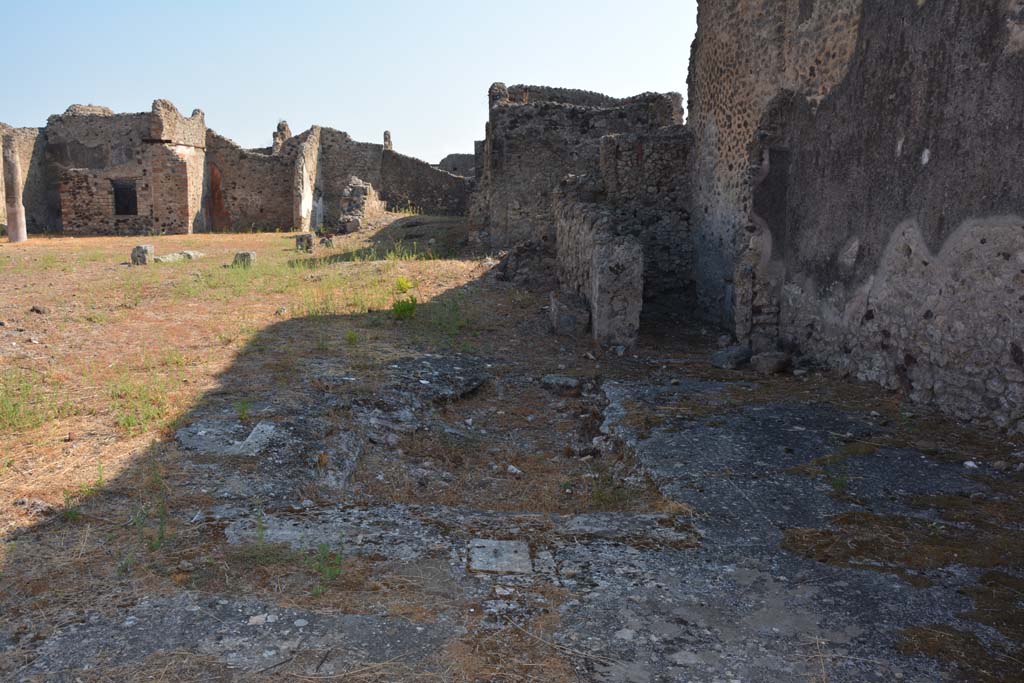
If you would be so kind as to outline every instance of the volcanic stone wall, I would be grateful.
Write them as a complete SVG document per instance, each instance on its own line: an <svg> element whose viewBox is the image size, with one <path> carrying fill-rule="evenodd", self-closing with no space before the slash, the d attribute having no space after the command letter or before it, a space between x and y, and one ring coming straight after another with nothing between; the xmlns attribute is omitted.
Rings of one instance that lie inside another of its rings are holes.
<svg viewBox="0 0 1024 683"><path fill-rule="evenodd" d="M323 200L323 226L333 229L339 227L343 217L342 206L349 183L349 178L354 175L378 188L382 188L382 156L384 149L382 144L356 142L346 133L329 128L322 128L320 135L319 164L320 188Z"/></svg>
<svg viewBox="0 0 1024 683"><path fill-rule="evenodd" d="M854 55L847 75L818 103L799 97L780 97L763 124L765 166L754 189L754 213L765 235L756 273L779 283L780 339L834 366L902 391L915 400L936 403L961 418L987 418L1018 433L1024 431L1024 184L1024 52L1018 38L1024 31L1024 3L930 0L926 3L865 0Z"/></svg>
<svg viewBox="0 0 1024 683"><path fill-rule="evenodd" d="M210 130L207 135L206 156L209 173L209 209L211 229L217 231L288 230L294 228L294 192L296 159L298 147L293 145L291 153L263 154L247 151L232 141Z"/></svg>
<svg viewBox="0 0 1024 683"><path fill-rule="evenodd" d="M565 175L595 173L599 162L601 137L608 134L651 132L663 126L682 122L681 98L678 94L646 94L621 100L594 93L532 86L506 86L496 82L489 91L490 111L480 176L480 188L475 197L471 214L474 222L490 229L490 241L497 246L506 246L527 240L553 241L556 234L551 195Z"/></svg>
<svg viewBox="0 0 1024 683"><path fill-rule="evenodd" d="M693 223L699 308L706 317L723 322L758 349L782 345L965 418L991 420L1016 432L1024 432L1024 176L1020 172L1024 143L1024 8L1021 0L990 0L968 3L951 0L701 2L690 73L691 125L697 138L691 176L695 182Z"/></svg>
<svg viewBox="0 0 1024 683"><path fill-rule="evenodd" d="M618 134L602 137L600 147L600 176L608 203L616 210L620 233L634 235L643 246L645 263L644 274L645 312L652 312L656 307L673 314L692 313L695 297L693 251L690 217L692 190L687 170L694 146L693 134L683 125L665 126L649 134Z"/></svg>
<svg viewBox="0 0 1024 683"><path fill-rule="evenodd" d="M324 219L323 195L321 187L322 183L320 175L320 147L322 128L315 126L296 139L298 146L295 164L293 185L293 224L296 229L303 231L317 230L323 227ZM274 137L276 150L271 152L280 155L285 148L285 140L279 141L278 134L283 126L280 123ZM286 130L288 125L282 122Z"/></svg>
<svg viewBox="0 0 1024 683"><path fill-rule="evenodd" d="M457 175L468 177L473 177L475 173L476 158L475 154L456 154L448 155L441 160L437 166L441 170Z"/></svg>
<svg viewBox="0 0 1024 683"><path fill-rule="evenodd" d="M856 42L861 0L700 0L698 7L698 30L692 49L688 81L688 126L694 131L697 143L690 174L694 181L694 239L699 310L704 318L738 330L741 337L749 337L754 293L750 290L751 276L736 271L750 267L743 257L751 238L752 167L760 165L760 160L751 160L749 148L772 100L784 89L798 94L812 103L820 101L845 75ZM896 0L895 4L910 4L915 0Z"/></svg>
<svg viewBox="0 0 1024 683"><path fill-rule="evenodd" d="M383 150L382 169L381 197L392 210L412 209L422 213L461 216L467 215L473 180L438 169L423 161L389 150Z"/></svg>
<svg viewBox="0 0 1024 683"><path fill-rule="evenodd" d="M202 207L205 167L205 124L202 112L197 110L186 120L169 101L156 100L150 113L114 114L107 108L75 105L62 115L49 117L45 132L45 171L50 198L56 193L60 224L66 233L86 235L158 233L188 233L204 227ZM136 213L119 216L115 211L114 184L131 186L135 196Z"/></svg>
<svg viewBox="0 0 1024 683"><path fill-rule="evenodd" d="M562 288L580 296L590 305L593 334L598 343L629 346L638 335L641 315L664 313L677 315L690 312L693 306L693 255L689 228L690 184L685 172L693 147L693 136L683 125L673 125L648 134L609 134L600 140L599 172L588 176L571 176L563 180L554 196L553 205L556 227L556 247L559 281Z"/></svg>

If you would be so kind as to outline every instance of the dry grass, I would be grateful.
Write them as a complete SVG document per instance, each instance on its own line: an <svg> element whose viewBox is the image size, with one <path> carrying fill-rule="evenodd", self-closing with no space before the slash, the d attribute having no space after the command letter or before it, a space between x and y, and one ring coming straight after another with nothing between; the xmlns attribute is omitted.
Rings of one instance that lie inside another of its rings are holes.
<svg viewBox="0 0 1024 683"><path fill-rule="evenodd" d="M300 553L269 545L228 546L216 525L188 522L192 510L209 508L217 501L183 485L182 457L171 439L176 424L199 402L225 405L251 423L258 397L272 394L278 402L301 398L296 372L307 361L340 359L362 378L361 391L371 398L384 364L415 352L458 350L484 355L509 353L511 339L536 325L541 299L522 291L461 289L486 273L481 258L444 258L460 236L448 227L431 251L370 232L335 239L335 248L299 256L289 236L271 234L144 238L35 239L22 246L0 246L0 267L8 278L11 295L0 302L0 397L0 534L0 609L22 637L47 638L73 615L89 611L112 614L145 596L187 589L226 595L257 596L279 606L385 615L428 622L442 613L465 613L458 591L408 567L345 553L343 547ZM540 394L510 403L485 392L444 415L451 422L501 403L488 428L499 434L511 427L532 446L523 450L506 438L493 457L522 468L527 478L499 477L500 495L490 500L474 497L476 483L489 476L464 450L425 435L407 444L457 471L458 479L445 496L420 496L412 484L366 495L383 499L527 510L650 509L669 505L649 488L593 476L605 467L564 457L565 434L580 432L577 404L558 416L526 420ZM383 662L337 676L332 680L474 680L486 672L506 671L513 680L554 680L546 672L571 675L566 654L544 643L554 625L548 604L546 621L468 633L428 668L408 662ZM82 680L259 680L303 669L298 664L265 674L244 674L188 652L153 656L138 665L75 673ZM139 268L123 265L133 245L153 242L159 254L189 248L205 252L205 259ZM552 371L559 341L539 335L538 343L513 355L529 372ZM394 300L415 296L416 311L405 321L390 315ZM225 268L237 251L257 251L257 265L250 269ZM18 669L32 655L16 651L0 671ZM50 309L43 315L28 312L33 305Z"/></svg>
<svg viewBox="0 0 1024 683"><path fill-rule="evenodd" d="M265 544L230 548L215 525L188 522L192 510L209 508L217 501L183 485L182 457L170 439L175 426L199 401L222 405L250 423L261 395L283 402L303 398L296 380L305 362L339 362L360 375L362 397L372 399L386 363L418 352L458 350L501 361L494 370L495 383L442 411L444 422L458 429L473 420L466 439L436 429L408 434L393 451L370 451L354 476L362 503L430 503L516 512L655 511L688 518L700 512L662 498L623 451L588 455L566 445L586 445L597 433L595 406L572 396L551 410L552 396L533 384L502 392L503 384L552 372L607 379L651 378L652 374L737 379L706 365L706 339L645 337L633 358L609 359L585 342L574 344L544 333L541 294L499 287L465 289L488 269L479 257L445 258L459 241L459 231L447 225L437 243L427 246L412 224L388 237L376 229L335 239L335 249L300 256L290 236L271 234L141 238L34 239L23 245L0 245L0 268L7 284L0 306L0 587L0 613L24 635L40 641L84 611L114 613L148 595L191 589L229 595L254 595L278 605L387 615L428 622L442 613L469 614L458 592L378 558L349 556L341 546L304 554ZM550 586L536 585L533 619L482 629L478 609L466 622L467 635L451 643L427 669L408 662L384 662L356 668L332 680L576 681L572 663L587 660L554 641L560 595ZM979 460L998 456L1002 445L919 412L911 416L896 396L821 375L734 386L713 400L698 396L658 409L636 405L627 419L642 433L677 418L702 420L712 412L770 400L829 402L851 409L879 411L892 428L883 445L910 445ZM794 551L849 566L885 561L899 574L968 556L987 568L1007 559L978 556L987 547L1020 547L1002 536L981 544L949 525L920 528L903 519L848 519L833 530L796 530L789 535ZM82 680L271 680L302 669L303 661L274 672L244 674L192 653L162 653L130 667L75 673ZM979 509L948 501L920 499L919 505L945 508L948 521L977 523L979 513L1019 525L1019 508L995 503ZM159 253L195 248L208 254L203 260L139 268L123 265L133 245L152 242ZM1020 586L993 575L979 585L978 605L990 594L1005 602ZM807 474L829 476L829 467L856 453L844 449L812 465ZM450 477L423 487L411 470L424 464ZM225 268L237 251L257 251L257 265L250 269ZM412 296L418 302L409 318L396 321L391 305ZM0 677L27 662L32 653L21 650L0 665ZM33 305L50 309L45 315L28 312Z"/></svg>

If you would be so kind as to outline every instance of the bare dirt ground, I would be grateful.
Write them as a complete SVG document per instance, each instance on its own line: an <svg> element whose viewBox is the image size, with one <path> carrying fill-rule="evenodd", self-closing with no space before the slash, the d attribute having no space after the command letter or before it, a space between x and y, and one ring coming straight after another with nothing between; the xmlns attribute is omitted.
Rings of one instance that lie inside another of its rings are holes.
<svg viewBox="0 0 1024 683"><path fill-rule="evenodd" d="M0 249L0 609L0 680L9 681L920 681L1020 682L1024 664L1024 446L987 429L955 425L884 391L802 366L792 375L770 377L711 368L715 332L681 324L651 325L638 347L621 356L547 333L544 294L495 279L495 260L465 247L465 228L458 220L390 216L381 224L309 254L295 253L293 236L279 234L34 240ZM132 246L145 242L161 253L194 248L205 258L140 267L126 265ZM258 252L252 269L227 268L235 251Z"/></svg>

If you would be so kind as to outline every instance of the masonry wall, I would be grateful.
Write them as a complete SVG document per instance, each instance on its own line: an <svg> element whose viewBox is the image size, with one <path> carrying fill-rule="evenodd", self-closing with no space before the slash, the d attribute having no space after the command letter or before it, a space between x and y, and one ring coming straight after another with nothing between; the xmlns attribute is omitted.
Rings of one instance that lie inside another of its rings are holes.
<svg viewBox="0 0 1024 683"><path fill-rule="evenodd" d="M904 391L913 400L935 403L963 419L990 419L1017 432L1024 431L1024 192L1024 86L1024 2L931 0L925 3L865 0L853 57L847 75L817 102L798 95L779 97L761 126L764 167L754 188L754 214L765 237L754 277L774 284L779 307L778 330L782 342L859 377Z"/></svg>
<svg viewBox="0 0 1024 683"><path fill-rule="evenodd" d="M619 100L598 94L532 86L505 86L499 83L492 86L489 96L491 106L484 149L479 193L474 198L472 216L474 222L489 229L491 242L498 246L507 246L526 240L554 240L555 227L551 201L553 190L567 173L579 175L598 171L600 137L608 134L653 131L662 126L681 122L682 112L679 95L650 94Z"/></svg>
<svg viewBox="0 0 1024 683"><path fill-rule="evenodd" d="M1024 432L1024 177L1020 172L1024 136L1024 1L1005 0L965 3L954 0L762 1L701 2L690 73L691 124L698 142L691 168L695 186L693 216L698 294L702 314L727 325L757 349L782 345L967 419L985 419L1017 432Z"/></svg>
<svg viewBox="0 0 1024 683"><path fill-rule="evenodd" d="M324 226L330 228L339 228L343 217L342 206L349 177L354 175L378 188L382 185L382 162L383 144L356 142L346 133L325 127L321 131L320 154L320 171L324 211Z"/></svg>
<svg viewBox="0 0 1024 683"><path fill-rule="evenodd" d="M50 204L56 204L60 225L65 233L81 235L114 235L156 233L188 233L205 226L202 209L205 169L205 121L201 111L196 110L190 118L182 117L169 101L156 100L150 112L135 114L114 114L107 108L75 105L62 115L50 116L45 131L45 173ZM115 181L134 183L137 211L136 215L115 215L113 185Z"/></svg>
<svg viewBox="0 0 1024 683"><path fill-rule="evenodd" d="M625 226L620 213L601 201L603 197L599 185L586 177L571 176L563 180L553 197L553 209L556 223L558 278L562 289L580 297L590 309L591 332L595 341L604 346L628 346L634 343L639 333L643 304L645 259L642 245L635 236L621 231Z"/></svg>
<svg viewBox="0 0 1024 683"><path fill-rule="evenodd" d="M296 229L304 231L317 230L323 226L324 220L322 184L319 165L320 153L321 128L315 126L299 137L294 172L293 203L293 224ZM277 149L275 153L280 154L285 146L275 131L275 145ZM282 124L278 124L279 132Z"/></svg>
<svg viewBox="0 0 1024 683"><path fill-rule="evenodd" d="M474 177L476 159L475 154L456 154L448 155L441 160L437 166L438 169L457 175L468 177Z"/></svg>
<svg viewBox="0 0 1024 683"><path fill-rule="evenodd" d="M554 195L553 206L556 230L556 259L561 289L577 294L589 305L595 338L602 343L630 345L638 334L642 314L649 320L655 316L692 314L694 302L692 241L689 226L689 210L692 199L689 179L685 172L694 145L693 135L682 125L672 125L647 134L614 134L601 137L598 173L564 178Z"/></svg>
<svg viewBox="0 0 1024 683"><path fill-rule="evenodd" d="M601 138L599 165L601 181L607 203L616 210L619 233L636 236L644 251L644 290L645 312L651 313L658 311L675 315L692 314L695 300L694 261L690 216L692 193L690 178L686 172L694 147L694 136L684 125L672 125L644 134L631 133L609 135Z"/></svg>
<svg viewBox="0 0 1024 683"><path fill-rule="evenodd" d="M209 176L208 211L211 229L215 231L288 230L294 227L294 204L293 189L295 181L295 154L268 155L246 151L232 141L210 130L207 135L206 158Z"/></svg>
<svg viewBox="0 0 1024 683"><path fill-rule="evenodd" d="M390 150L384 150L382 161L382 180L380 196L392 210L414 209L424 213L457 216L466 216L473 184L470 179L437 169L425 162Z"/></svg>
<svg viewBox="0 0 1024 683"><path fill-rule="evenodd" d="M861 0L700 0L698 4L698 31L692 47L688 81L688 126L695 132L697 152L691 161L690 174L694 181L693 223L699 313L703 318L735 330L741 338L750 337L755 293L751 286L749 246L752 238L751 219L752 179L761 160L752 160L749 151L770 102L785 89L813 102L820 101L845 76L856 42ZM895 4L907 4L916 0L895 0Z"/></svg>

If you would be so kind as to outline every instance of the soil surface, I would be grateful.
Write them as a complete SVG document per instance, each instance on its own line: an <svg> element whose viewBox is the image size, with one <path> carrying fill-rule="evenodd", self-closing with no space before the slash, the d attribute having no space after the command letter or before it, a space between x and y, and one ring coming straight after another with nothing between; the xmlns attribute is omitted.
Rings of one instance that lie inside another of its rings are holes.
<svg viewBox="0 0 1024 683"><path fill-rule="evenodd" d="M371 229L301 255L283 235L214 235L173 238L38 239L0 249L0 264L10 295L0 302L0 614L0 679L7 681L594 681L622 683L703 682L1020 681L1024 663L1024 448L989 428L958 425L883 391L796 361L792 373L770 376L712 367L718 333L686 321L650 320L637 347L620 355L547 331L546 292L500 280L497 259L469 248L459 220L391 216ZM134 243L153 242L159 253L196 248L203 258L143 267L123 265ZM235 250L258 252L253 269L226 269Z"/></svg>

